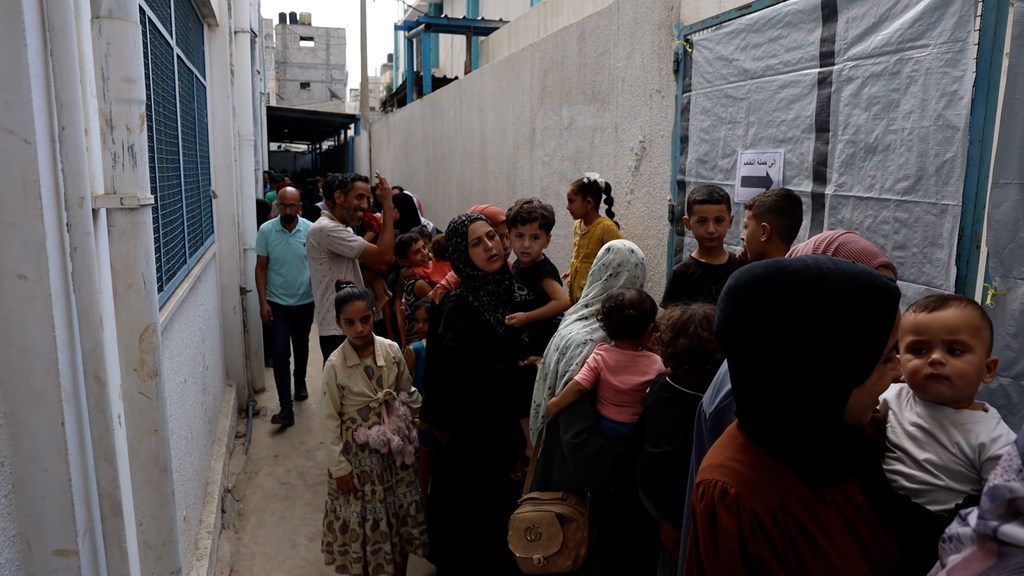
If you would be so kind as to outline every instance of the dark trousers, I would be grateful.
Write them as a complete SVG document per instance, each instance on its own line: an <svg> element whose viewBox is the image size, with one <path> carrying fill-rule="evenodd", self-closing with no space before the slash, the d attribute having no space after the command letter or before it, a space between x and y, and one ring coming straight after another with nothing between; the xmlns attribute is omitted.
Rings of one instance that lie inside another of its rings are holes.
<svg viewBox="0 0 1024 576"><path fill-rule="evenodd" d="M319 336L319 343L323 358L323 363L325 364L331 354L344 343L346 336L342 334L343 335L337 335Z"/></svg>
<svg viewBox="0 0 1024 576"><path fill-rule="evenodd" d="M290 353L294 350L294 369L295 391L306 390L305 379L309 353L309 336L314 315L314 303L292 306L287 306L269 301L273 316L271 325L273 332L273 372L282 412L292 412L292 399L289 366Z"/></svg>

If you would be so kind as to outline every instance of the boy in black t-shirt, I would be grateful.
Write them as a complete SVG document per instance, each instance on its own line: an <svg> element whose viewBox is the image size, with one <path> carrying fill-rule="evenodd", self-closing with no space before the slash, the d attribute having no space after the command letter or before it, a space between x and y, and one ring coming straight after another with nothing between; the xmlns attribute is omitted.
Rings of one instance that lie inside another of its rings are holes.
<svg viewBox="0 0 1024 576"><path fill-rule="evenodd" d="M724 239L733 221L730 196L721 188L714 185L704 185L693 189L687 197L686 212L683 223L693 234L697 242L697 249L673 269L661 303L663 309L675 304L702 302L716 304L720 293L730 275L742 265L742 261L724 248Z"/></svg>
<svg viewBox="0 0 1024 576"><path fill-rule="evenodd" d="M537 198L518 199L514 206L507 211L506 222L509 230L511 247L516 256L516 260L512 267L516 291L512 307L513 313L506 318L506 325L521 329L528 355L541 356L561 320L561 314L570 307L569 296L563 288L559 272L554 264L542 252L549 244L556 217L552 207Z"/></svg>
<svg viewBox="0 0 1024 576"><path fill-rule="evenodd" d="M555 222L555 214L552 206L536 198L524 198L516 201L506 214L506 223L509 231L511 247L516 256L512 271L515 282L515 294L512 307L513 313L506 316L506 325L521 330L527 356L542 356L561 320L561 316L570 306L569 294L563 289L560 275L555 265L544 255L543 250L547 248ZM528 447L510 474L514 479L521 480L525 477L533 451L529 431L529 418L525 417L520 421Z"/></svg>

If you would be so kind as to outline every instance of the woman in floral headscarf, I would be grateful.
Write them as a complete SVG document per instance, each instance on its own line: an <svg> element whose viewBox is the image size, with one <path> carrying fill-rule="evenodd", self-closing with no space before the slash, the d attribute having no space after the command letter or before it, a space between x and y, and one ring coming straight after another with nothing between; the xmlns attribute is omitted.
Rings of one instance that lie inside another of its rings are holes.
<svg viewBox="0 0 1024 576"><path fill-rule="evenodd" d="M536 443L542 429L532 490L567 491L589 501L591 525L598 539L588 550L588 559L582 570L583 574L651 574L656 564L657 526L650 520L639 499L635 475L635 463L642 447L644 433L641 420L629 439L612 440L598 432L598 415L592 393L564 409L549 422L544 413L546 402L564 388L577 374L594 348L608 339L597 318L601 302L607 294L618 289L643 289L645 275L644 254L633 242L613 239L600 249L589 272L580 300L570 308L544 353L535 385L531 413L531 435Z"/></svg>
<svg viewBox="0 0 1024 576"><path fill-rule="evenodd" d="M464 213L451 221L445 233L452 268L461 280L457 288L445 296L436 337L431 337L427 365L430 394L426 395L420 418L437 430L440 443L435 449L428 504L428 529L432 561L437 567L439 576L452 573L483 574L517 574L513 557L507 546L507 523L523 486L509 477L525 445L519 421L526 416L537 365L521 356L522 344L504 325L515 286L502 249L501 239L484 215Z"/></svg>
<svg viewBox="0 0 1024 576"><path fill-rule="evenodd" d="M608 337L600 326L597 318L603 298L613 290L633 288L642 289L645 281L645 266L643 253L635 244L627 240L614 240L603 246L595 259L579 301L566 312L556 332L545 350L534 389L530 420L531 438L536 442L539 431L547 421L545 413L546 402L555 396L574 378L597 345L608 341Z"/></svg>

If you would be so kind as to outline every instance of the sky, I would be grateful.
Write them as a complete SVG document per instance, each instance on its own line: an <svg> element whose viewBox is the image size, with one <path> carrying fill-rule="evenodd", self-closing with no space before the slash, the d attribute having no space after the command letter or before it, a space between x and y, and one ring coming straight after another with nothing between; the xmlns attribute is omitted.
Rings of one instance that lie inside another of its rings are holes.
<svg viewBox="0 0 1024 576"><path fill-rule="evenodd" d="M276 25L279 12L311 12L313 26L342 28L346 29L346 67L349 73L349 87L354 88L359 86L360 78L360 53L359 0L261 0L261 17L272 19ZM370 77L376 74L381 64L386 61L386 55L394 50L394 23L402 18L408 8L399 0L366 0L367 12L368 44L367 62ZM411 5L413 0L407 0Z"/></svg>

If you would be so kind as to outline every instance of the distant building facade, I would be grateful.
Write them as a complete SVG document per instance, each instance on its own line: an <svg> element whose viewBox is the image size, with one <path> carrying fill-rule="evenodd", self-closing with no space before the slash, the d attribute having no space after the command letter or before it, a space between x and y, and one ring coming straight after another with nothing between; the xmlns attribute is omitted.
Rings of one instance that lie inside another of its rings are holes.
<svg viewBox="0 0 1024 576"><path fill-rule="evenodd" d="M384 78L380 76L368 76L369 94L369 107L371 120L379 116L381 107L381 100L386 94L386 90L388 86ZM349 88L348 94L349 94L346 112L354 114L360 113L360 87Z"/></svg>
<svg viewBox="0 0 1024 576"><path fill-rule="evenodd" d="M265 60L269 104L277 106L320 110L334 112L346 112L345 95L348 83L346 61L346 30L342 28L317 27L312 25L312 14L305 12L300 14L280 12L276 25L269 18L263 21ZM272 27L273 34L268 33Z"/></svg>

